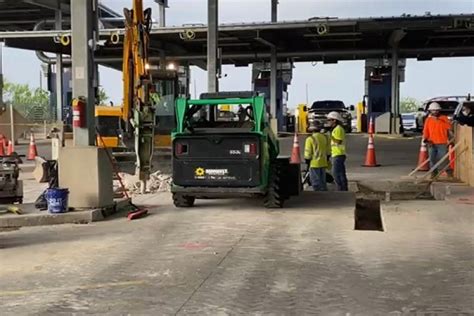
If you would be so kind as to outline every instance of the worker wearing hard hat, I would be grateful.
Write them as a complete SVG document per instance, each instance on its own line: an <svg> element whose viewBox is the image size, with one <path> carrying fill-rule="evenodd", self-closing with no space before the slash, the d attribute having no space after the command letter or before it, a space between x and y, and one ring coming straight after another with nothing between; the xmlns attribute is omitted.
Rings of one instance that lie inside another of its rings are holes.
<svg viewBox="0 0 474 316"><path fill-rule="evenodd" d="M343 123L343 119L340 113L334 111L329 113L327 117L330 125L332 129L331 134L331 146L332 168L332 173L338 189L340 191L348 191L348 183L346 173L345 163L346 159L346 134L344 129L341 124Z"/></svg>
<svg viewBox="0 0 474 316"><path fill-rule="evenodd" d="M322 132L322 127L320 122L315 121L310 123L308 130L313 134L306 138L305 144L304 157L309 169L310 181L314 191L327 191L326 176L326 169L328 166L327 158L329 146L327 136Z"/></svg>
<svg viewBox="0 0 474 316"><path fill-rule="evenodd" d="M423 141L428 145L430 164L431 168L447 155L448 151L448 146L450 142L450 138L451 124L447 116L441 114L441 107L438 103L434 102L430 104L428 109L430 113L424 124L423 135ZM436 177L440 170L446 170L449 176L452 176L452 170L449 169L448 159L444 159L446 160L438 166L433 172L432 177Z"/></svg>

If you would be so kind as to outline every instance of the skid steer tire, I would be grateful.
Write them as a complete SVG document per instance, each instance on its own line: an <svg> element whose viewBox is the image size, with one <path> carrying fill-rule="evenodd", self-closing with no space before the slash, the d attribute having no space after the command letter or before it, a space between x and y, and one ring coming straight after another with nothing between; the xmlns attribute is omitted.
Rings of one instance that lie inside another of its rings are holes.
<svg viewBox="0 0 474 316"><path fill-rule="evenodd" d="M282 188L281 181L281 174L282 168L277 164L273 164L275 165L271 165L270 172L270 177L268 186L268 190L264 197L264 206L267 208L282 208L284 203L285 197L281 189Z"/></svg>
<svg viewBox="0 0 474 316"><path fill-rule="evenodd" d="M180 208L192 207L194 205L195 199L195 198L191 196L187 196L177 193L173 193L173 202L175 207Z"/></svg>

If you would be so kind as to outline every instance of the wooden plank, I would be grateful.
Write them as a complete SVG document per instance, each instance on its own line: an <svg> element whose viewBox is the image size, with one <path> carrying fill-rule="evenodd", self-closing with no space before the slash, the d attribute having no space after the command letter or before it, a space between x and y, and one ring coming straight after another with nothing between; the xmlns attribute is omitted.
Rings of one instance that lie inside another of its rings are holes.
<svg viewBox="0 0 474 316"><path fill-rule="evenodd" d="M460 149L466 148L464 151L456 150L456 158L454 174L456 178L465 183L469 184L470 186L474 186L474 171L473 148L473 128L465 126L457 125L455 134L456 142L461 144Z"/></svg>

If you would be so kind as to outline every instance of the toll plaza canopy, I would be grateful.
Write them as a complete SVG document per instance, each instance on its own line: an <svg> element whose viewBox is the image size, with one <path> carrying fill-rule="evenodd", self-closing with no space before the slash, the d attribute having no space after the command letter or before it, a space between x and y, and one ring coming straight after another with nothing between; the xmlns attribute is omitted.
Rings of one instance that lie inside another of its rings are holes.
<svg viewBox="0 0 474 316"><path fill-rule="evenodd" d="M470 14L413 16L407 15L393 17L342 19L334 18L315 18L299 21L229 24L219 24L219 47L221 51L221 63L226 64L244 65L259 61L269 61L271 48L276 47L278 60L298 62L309 61L320 61L331 63L340 60L354 60L389 57L396 48L399 58L416 58L421 60L436 57L474 56L474 14ZM58 43L57 38L62 35L70 35L70 30L59 31L48 29L33 31L34 25L40 21L50 17L41 8L34 12L25 12L21 18L15 17L15 10L5 6L7 2L25 4L17 1L3 0L0 4L0 31L0 40L4 40L7 46L56 53L60 52L69 54L71 47ZM205 68L207 47L207 26L200 24L175 27L151 28L151 62L159 60L160 53L164 53L169 61L187 62ZM104 6L101 16L101 37L104 41L102 46L98 46L95 54L97 62L120 69L122 58L123 19ZM119 35L119 42L112 41L112 35ZM46 0L27 1L29 2L49 2ZM67 0L63 7L67 8ZM30 7L24 10L34 10Z"/></svg>
<svg viewBox="0 0 474 316"><path fill-rule="evenodd" d="M57 11L61 12L63 21L64 28L70 28L70 0L0 0L0 32L5 31L32 31L39 22L44 21L48 21L49 27L53 26ZM100 4L99 16L107 27L119 27L123 26L123 17L104 5Z"/></svg>

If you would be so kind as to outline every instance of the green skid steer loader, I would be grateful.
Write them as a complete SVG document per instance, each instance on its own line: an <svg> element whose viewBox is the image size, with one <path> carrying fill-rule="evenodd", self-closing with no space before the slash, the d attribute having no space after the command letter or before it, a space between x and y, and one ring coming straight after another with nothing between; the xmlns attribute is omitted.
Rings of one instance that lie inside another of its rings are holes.
<svg viewBox="0 0 474 316"><path fill-rule="evenodd" d="M279 143L270 127L263 97L251 92L222 92L210 94L203 94L199 100L180 98L176 104L176 116L177 126L172 135L173 157L172 156L173 181L171 190L175 207L192 207L197 199L248 197L260 197L267 208L282 208L284 202L291 196L298 195L302 188L300 173L300 165L290 164L289 158L279 157Z"/></svg>

